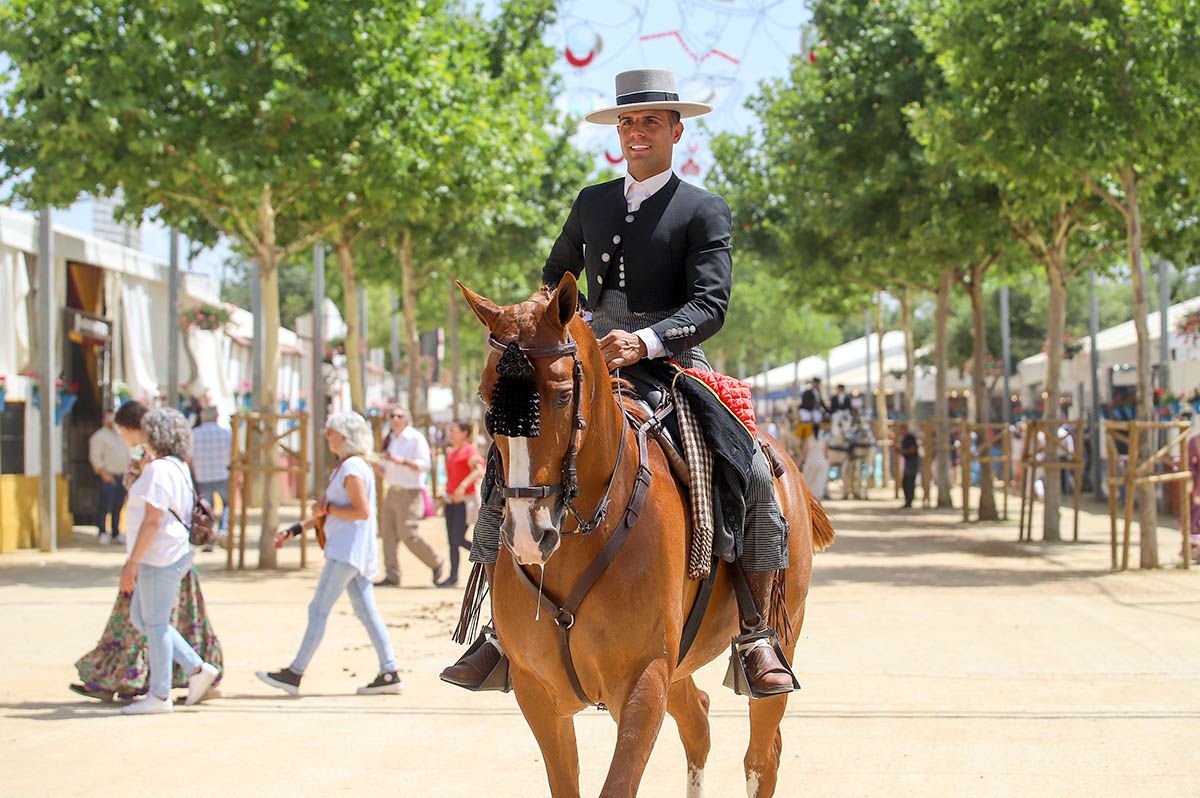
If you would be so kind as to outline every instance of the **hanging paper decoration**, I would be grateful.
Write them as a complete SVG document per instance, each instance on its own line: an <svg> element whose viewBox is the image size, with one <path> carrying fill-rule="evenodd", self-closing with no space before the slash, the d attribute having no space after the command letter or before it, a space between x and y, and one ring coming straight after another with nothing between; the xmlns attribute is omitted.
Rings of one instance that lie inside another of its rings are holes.
<svg viewBox="0 0 1200 798"><path fill-rule="evenodd" d="M689 157L681 167L680 171L684 176L691 177L697 177L701 174L702 170L700 166L693 158Z"/></svg>
<svg viewBox="0 0 1200 798"><path fill-rule="evenodd" d="M589 25L581 23L571 26L566 32L566 44L564 54L567 61L571 66L582 69L591 64L602 49L602 39Z"/></svg>
<svg viewBox="0 0 1200 798"><path fill-rule="evenodd" d="M625 160L623 155L618 154L617 156L614 156L606 149L604 153L605 158L609 164L616 165L621 163Z"/></svg>

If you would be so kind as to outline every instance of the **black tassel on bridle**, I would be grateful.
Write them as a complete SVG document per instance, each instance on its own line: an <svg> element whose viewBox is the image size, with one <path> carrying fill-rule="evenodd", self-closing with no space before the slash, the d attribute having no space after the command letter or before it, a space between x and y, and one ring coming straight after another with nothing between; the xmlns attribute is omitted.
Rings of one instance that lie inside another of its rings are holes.
<svg viewBox="0 0 1200 798"><path fill-rule="evenodd" d="M510 342L495 368L499 377L493 389L485 419L487 431L494 437L498 436L536 438L540 431L539 397L537 387L533 378L534 366L517 342Z"/></svg>

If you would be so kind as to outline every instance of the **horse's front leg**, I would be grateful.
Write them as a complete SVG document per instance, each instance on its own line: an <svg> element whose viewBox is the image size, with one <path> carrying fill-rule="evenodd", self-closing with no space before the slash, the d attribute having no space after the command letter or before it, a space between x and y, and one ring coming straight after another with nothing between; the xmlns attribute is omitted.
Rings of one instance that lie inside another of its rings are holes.
<svg viewBox="0 0 1200 798"><path fill-rule="evenodd" d="M538 680L514 669L513 678L514 692L521 710L537 741L542 753L552 796L556 798L579 798L579 764L577 743L572 715L559 714L554 700Z"/></svg>
<svg viewBox="0 0 1200 798"><path fill-rule="evenodd" d="M600 798L633 798L636 794L645 768L663 721L666 709L670 674L666 658L651 661L635 679L620 705L609 708L618 726L617 742L612 762Z"/></svg>

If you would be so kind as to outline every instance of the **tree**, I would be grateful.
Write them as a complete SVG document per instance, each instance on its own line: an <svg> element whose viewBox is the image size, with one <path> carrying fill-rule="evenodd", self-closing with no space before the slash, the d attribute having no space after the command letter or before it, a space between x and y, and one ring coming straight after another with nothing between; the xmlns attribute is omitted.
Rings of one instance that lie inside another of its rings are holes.
<svg viewBox="0 0 1200 798"><path fill-rule="evenodd" d="M257 261L263 293L265 384L256 387L258 406L268 411L275 406L279 322L278 262L305 251L345 215L328 207L326 185L357 174L363 117L375 109L360 99L383 71L406 68L402 52L417 42L446 5L431 0L335 0L314 4L301 0L249 0L231 5L187 0L155 8L117 0L102 0L82 6L39 0L17 0L0 9L0 47L10 56L18 74L5 99L0 135L6 177L16 178L16 193L36 203L67 204L82 190L99 195L122 190L129 215L151 213L202 241L224 232ZM271 491L265 491L259 566L274 565L273 535L277 515ZM424 95L436 98L445 87L426 82Z"/></svg>
<svg viewBox="0 0 1200 798"><path fill-rule="evenodd" d="M930 135L950 134L986 169L996 172L1009 188L1014 232L1044 267L1051 293L1060 300L1066 292L1062 284L1090 253L1068 257L1072 232L1088 226L1085 191L1109 204L1121 217L1133 290L1133 315L1139 342L1139 419L1152 419L1149 336L1145 320L1147 307L1142 260L1144 229L1141 207L1145 192L1162 178L1176 175L1181 163L1195 163L1197 154L1190 130L1200 97L1194 63L1200 48L1200 8L1188 0L1083 2L1079 0L949 0L934 7L925 36L938 51L946 79L958 91L958 105L930 120ZM1153 488L1147 485L1141 494L1141 554L1144 567L1157 564ZM1048 323L1049 377L1054 381L1061 354L1062 313L1052 312ZM1057 533L1057 507L1053 519L1048 496L1046 529ZM1051 311L1062 306L1052 298Z"/></svg>
<svg viewBox="0 0 1200 798"><path fill-rule="evenodd" d="M905 108L945 89L933 57L917 38L908 5L894 0L866 3L849 0L823 0L812 9L816 38L829 43L817 50L815 64L796 60L787 80L765 84L751 104L764 124L759 140L731 142L717 148L722 172L753 177L734 210L750 214L747 222L759 230L752 242L805 267L793 277L809 291L818 290L829 308L851 302L862 308L873 293L939 290L938 330L945 330L951 287L959 277L967 288L978 282L1005 247L995 187L948 164L932 163L910 130ZM946 417L944 335L937 335L938 417ZM949 505L949 464L944 450L938 457L939 506ZM992 516L990 470L985 468L981 518ZM986 419L987 402L977 404Z"/></svg>

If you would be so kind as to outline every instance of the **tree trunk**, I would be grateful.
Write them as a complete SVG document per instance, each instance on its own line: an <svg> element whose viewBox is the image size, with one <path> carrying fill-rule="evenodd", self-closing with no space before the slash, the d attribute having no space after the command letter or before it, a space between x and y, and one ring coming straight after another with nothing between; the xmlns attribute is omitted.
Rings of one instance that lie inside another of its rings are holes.
<svg viewBox="0 0 1200 798"><path fill-rule="evenodd" d="M1142 225L1140 216L1139 177L1133 166L1125 165L1118 169L1125 195L1128 259L1133 290L1133 318L1137 339L1137 420L1151 422L1154 418L1151 367L1151 347L1147 319L1148 308L1142 255ZM1140 564L1142 568L1158 568L1156 490L1153 484L1138 487L1140 540ZM1147 453L1155 450L1147 433L1140 439L1139 452Z"/></svg>
<svg viewBox="0 0 1200 798"><path fill-rule="evenodd" d="M910 289L904 288L901 295L901 323L905 341L905 397L903 409L906 420L910 425L916 424L917 406L915 380L915 348L912 327L912 302Z"/></svg>
<svg viewBox="0 0 1200 798"><path fill-rule="evenodd" d="M990 400L986 380L987 345L986 340L986 309L983 290L983 276L989 262L981 261L972 265L969 287L973 318L973 338L972 391L974 396L976 424L986 424L990 423ZM984 461L979 463L979 484L980 490L979 521L997 520L998 516L995 504L992 463ZM977 450L980 455L986 457L990 451L990 436L984 433L979 436ZM961 442L965 452L970 443L968 439Z"/></svg>
<svg viewBox="0 0 1200 798"><path fill-rule="evenodd" d="M257 216L259 240L255 253L258 260L262 302L262 320L264 361L263 368L263 385L255 386L258 393L257 404L261 412L272 414L277 413L277 385L279 366L278 332L280 325L278 266L279 253L276 247L275 214L272 203L270 186L264 188ZM262 497L258 569L276 568L276 551L273 540L278 523L277 488L277 476L264 470L261 477ZM259 464L264 467L277 465L277 447L267 445L262 451Z"/></svg>
<svg viewBox="0 0 1200 798"><path fill-rule="evenodd" d="M888 403L886 389L885 361L883 347L884 328L882 308L882 293L877 293L875 300L875 329L877 337L877 361L879 377L878 390L875 398L876 410L876 417L878 421L877 440L881 442L887 441L889 436ZM883 482L885 486L891 482L890 448L884 458L883 472ZM871 368L869 363L866 368Z"/></svg>
<svg viewBox="0 0 1200 798"><path fill-rule="evenodd" d="M942 270L939 281L935 314L935 348L934 355L936 374L935 418L940 421L948 418L948 334L947 329L950 310L950 296L954 275L951 269ZM948 446L949 429L935 428L938 446L935 456L935 476L937 484L937 508L953 508L950 454Z"/></svg>
<svg viewBox="0 0 1200 798"><path fill-rule="evenodd" d="M409 412L414 423L423 416L425 408L421 388L423 384L420 357L420 342L417 327L417 304L411 233L406 229L403 233L397 254L401 265L401 284L404 327L404 345L406 357L409 386L408 395Z"/></svg>
<svg viewBox="0 0 1200 798"><path fill-rule="evenodd" d="M1047 315L1047 360L1043 419L1053 421L1059 420L1059 397L1061 393L1061 366L1063 358L1063 341L1065 333L1067 293L1065 264L1067 239L1060 246L1049 251L1043 264L1046 273L1049 296ZM1043 536L1045 541L1060 541L1061 470L1043 469L1044 489L1044 529ZM1056 445L1050 438L1055 433L1048 429L1046 445L1047 461L1050 453L1057 451Z"/></svg>
<svg viewBox="0 0 1200 798"><path fill-rule="evenodd" d="M336 256L343 283L343 315L347 330L345 340L348 378L350 384L351 404L353 409L365 414L366 409L363 391L363 371L365 367L362 343L365 337L361 318L359 298L360 281L357 276L352 241L342 239L334 243Z"/></svg>

